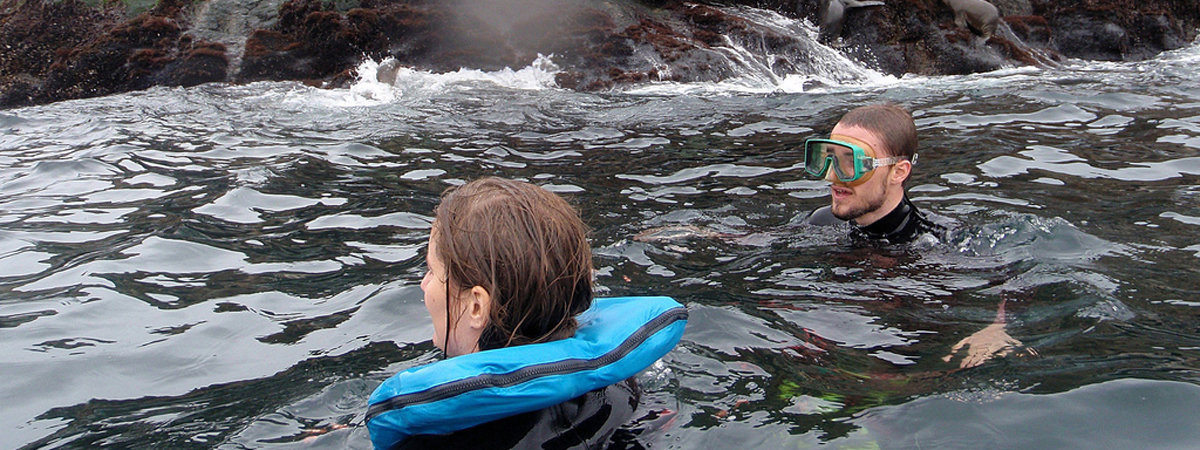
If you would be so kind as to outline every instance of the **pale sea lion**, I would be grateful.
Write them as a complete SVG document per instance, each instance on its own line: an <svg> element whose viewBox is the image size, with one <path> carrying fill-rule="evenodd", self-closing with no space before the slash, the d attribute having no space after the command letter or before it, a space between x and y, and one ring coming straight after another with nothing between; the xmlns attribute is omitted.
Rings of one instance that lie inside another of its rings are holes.
<svg viewBox="0 0 1200 450"><path fill-rule="evenodd" d="M379 64L376 73L376 81L387 84L395 84L400 67L400 65L398 61L392 58L388 58Z"/></svg>
<svg viewBox="0 0 1200 450"><path fill-rule="evenodd" d="M985 42L992 36L1000 22L1000 17L997 7L985 0L943 0L954 12L956 25L963 28L968 28L968 25L980 34Z"/></svg>
<svg viewBox="0 0 1200 450"><path fill-rule="evenodd" d="M818 14L820 20L818 40L824 43L831 43L835 41L840 37L844 21L845 9L850 8L877 6L882 6L886 4L880 1L838 0L823 0L820 4L820 8Z"/></svg>

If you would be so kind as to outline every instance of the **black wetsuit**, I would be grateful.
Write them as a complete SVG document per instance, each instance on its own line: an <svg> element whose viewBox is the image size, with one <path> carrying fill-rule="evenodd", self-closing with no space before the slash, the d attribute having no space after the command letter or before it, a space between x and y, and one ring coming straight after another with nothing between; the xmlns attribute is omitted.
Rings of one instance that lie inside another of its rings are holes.
<svg viewBox="0 0 1200 450"><path fill-rule="evenodd" d="M627 381L589 392L581 396L550 407L497 420L456 432L443 435L418 435L408 438L392 448L397 450L426 449L605 449L616 430L631 419L639 397L636 387Z"/></svg>
<svg viewBox="0 0 1200 450"><path fill-rule="evenodd" d="M945 228L928 220L905 196L898 206L886 215L872 224L865 226L853 225L853 232L857 237L874 241L885 241L891 244L907 243L924 233L931 233L941 238L945 232ZM813 210L805 220L806 224L823 226L840 224L848 222L834 216L830 206L826 206Z"/></svg>

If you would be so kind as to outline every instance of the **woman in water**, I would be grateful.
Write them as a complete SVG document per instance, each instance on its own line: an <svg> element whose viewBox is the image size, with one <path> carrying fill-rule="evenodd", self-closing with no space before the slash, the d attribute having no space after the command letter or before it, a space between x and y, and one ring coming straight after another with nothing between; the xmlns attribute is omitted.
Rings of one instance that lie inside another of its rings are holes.
<svg viewBox="0 0 1200 450"><path fill-rule="evenodd" d="M485 178L445 191L437 208L428 243L427 271L421 283L425 302L434 324L433 344L449 359L482 351L572 338L579 324L575 318L593 304L592 255L586 236L587 230L576 210L559 196L528 183L497 178ZM637 394L631 383L617 383L543 409L522 413L447 434L418 434L399 442L395 448L605 448L615 430L630 418L637 403Z"/></svg>

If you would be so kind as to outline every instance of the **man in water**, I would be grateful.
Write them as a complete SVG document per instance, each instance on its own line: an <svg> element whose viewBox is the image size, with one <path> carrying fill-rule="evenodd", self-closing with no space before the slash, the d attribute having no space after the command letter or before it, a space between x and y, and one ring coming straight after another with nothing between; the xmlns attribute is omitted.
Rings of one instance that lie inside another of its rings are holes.
<svg viewBox="0 0 1200 450"><path fill-rule="evenodd" d="M905 184L916 161L917 136L915 124L909 112L895 104L885 103L856 108L845 115L834 127L829 139L809 139L805 145L805 170L811 175L825 178L831 182L831 205L814 210L805 220L811 225L830 225L850 222L856 235L893 244L909 242L925 233L941 234L945 229L925 218L909 200L905 191Z"/></svg>
<svg viewBox="0 0 1200 450"><path fill-rule="evenodd" d="M913 205L906 195L905 184L916 161L917 129L910 113L899 105L884 103L859 107L844 115L833 129L828 139L809 139L805 144L805 171L813 176L823 177L831 183L831 204L813 211L804 221L811 225L834 225L849 222L855 235L870 241L894 244L908 243L924 234L943 235L945 228L930 221ZM950 361L962 348L968 348L967 354L960 364L963 368L976 366L993 357L1006 355L1022 344L1005 332L1004 306L1002 302L994 323L957 343L943 360Z"/></svg>

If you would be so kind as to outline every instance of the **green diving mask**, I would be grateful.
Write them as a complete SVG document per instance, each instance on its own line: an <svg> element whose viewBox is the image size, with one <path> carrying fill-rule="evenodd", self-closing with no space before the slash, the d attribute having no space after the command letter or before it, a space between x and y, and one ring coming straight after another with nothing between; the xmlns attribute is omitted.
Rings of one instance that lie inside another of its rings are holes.
<svg viewBox="0 0 1200 450"><path fill-rule="evenodd" d="M882 158L874 158L876 153L869 144L849 136L835 134L829 139L808 139L805 143L805 171L815 177L825 177L831 166L836 177L839 181L853 185L864 183L869 180L873 170L878 167L892 165L909 158L901 156Z"/></svg>

